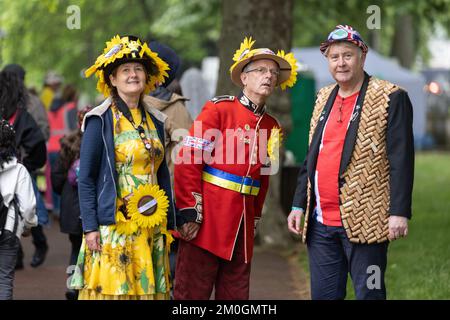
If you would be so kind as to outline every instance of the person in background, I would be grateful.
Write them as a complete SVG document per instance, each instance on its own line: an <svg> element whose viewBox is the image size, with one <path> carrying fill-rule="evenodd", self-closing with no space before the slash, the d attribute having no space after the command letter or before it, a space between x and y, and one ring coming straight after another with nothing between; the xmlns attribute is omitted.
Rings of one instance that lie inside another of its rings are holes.
<svg viewBox="0 0 450 320"><path fill-rule="evenodd" d="M144 97L144 102L167 115L166 126L167 138L165 149L165 154L171 178L171 182L173 183L174 160L177 155L174 153L176 145L182 141L184 136L177 134L176 130L183 129L187 132L191 126L193 121L185 106L185 101L189 99L182 96L181 92L175 93L169 87L177 88L173 84L177 82L176 77L180 67L181 62L177 54L168 46L156 41L151 41L149 44L150 49L158 54L159 57L168 63L169 67L168 74L169 75L164 84L160 85L153 91L149 95ZM179 234L173 231L174 238L169 255L172 281L175 282L176 255L177 251ZM180 86L178 85L179 90L181 90Z"/></svg>
<svg viewBox="0 0 450 320"><path fill-rule="evenodd" d="M29 173L33 176L35 172L45 164L46 160L46 150L45 139L40 129L30 114L26 111L27 99L27 92L23 82L19 75L15 72L7 71L0 72L0 84L1 96L0 94L1 117L9 122L13 127L16 133L15 138L16 146L18 149L18 159L27 169ZM46 210L42 208L42 202L38 202L39 209L38 215L42 224L39 224L31 230L35 251L30 266L37 267L44 262L48 249L48 245L47 240L43 232L42 225L48 222L48 216ZM23 269L23 252L20 245L17 262L17 269ZM37 200L41 199L39 192L35 183L33 185Z"/></svg>
<svg viewBox="0 0 450 320"><path fill-rule="evenodd" d="M175 147L179 142L183 140L184 136L176 136L175 130L182 128L188 130L191 126L193 121L185 106L185 103L188 99L179 94L175 93L168 88L175 81L180 65L180 60L177 54L168 46L156 41L151 41L149 44L150 49L158 54L158 56L169 64L168 77L164 83L165 84L160 85L153 91L149 95L144 97L144 102L164 113L168 118L166 122L166 130L168 135L169 141L166 147L166 156L169 169L171 176L171 181L173 181L173 173L174 165L173 161L176 155L172 154Z"/></svg>
<svg viewBox="0 0 450 320"><path fill-rule="evenodd" d="M45 76L44 85L40 97L40 99L44 105L45 109L48 111L54 99L60 97L60 91L61 85L63 81L62 77L53 71L49 71Z"/></svg>
<svg viewBox="0 0 450 320"><path fill-rule="evenodd" d="M43 104L39 98L33 90L26 89L26 109L30 114L33 118L41 130L45 140L47 141L50 135L50 131L48 119L46 110ZM25 85L25 78L26 72L24 68L18 64L9 64L4 67L3 71L16 73Z"/></svg>
<svg viewBox="0 0 450 320"><path fill-rule="evenodd" d="M0 119L0 193L1 197L0 210L0 300L11 300L13 297L13 285L15 272L15 268L21 235L29 235L30 229L37 225L37 217L35 213L36 200L31 178L26 168L18 162L16 151L15 134L13 127L6 120Z"/></svg>
<svg viewBox="0 0 450 320"><path fill-rule="evenodd" d="M60 197L57 193L53 192L51 186L50 171L54 168L56 159L61 147L60 144L60 139L65 135L77 128L77 120L76 119L78 94L76 88L70 84L64 86L61 98L54 98L48 113L48 117L50 128L50 137L47 143L48 161L50 165L46 174L48 185L46 192L51 194L52 212L55 217L59 217L60 205Z"/></svg>
<svg viewBox="0 0 450 320"><path fill-rule="evenodd" d="M25 87L26 95L25 101L27 111L33 118L40 129L46 141L49 139L50 130L46 111L38 96L30 90ZM30 173L33 180L33 185L35 189L36 203L36 212L38 216L38 221L40 226L45 226L49 224L49 215L42 195L37 186L37 182L38 176L43 174L44 168L40 168ZM26 71L20 64L9 64L4 67L3 71L8 72L12 72L16 74L25 86L25 79ZM21 269L23 265L22 259L17 259L18 262L17 269ZM35 267L41 264L36 258L34 263L31 265ZM37 234L41 232L42 229L38 229L32 234ZM39 234L38 238L45 239L45 235Z"/></svg>
<svg viewBox="0 0 450 320"><path fill-rule="evenodd" d="M71 250L69 262L69 268L76 265L78 254L81 246L83 233L80 217L78 190L79 163L81 142L82 138L81 124L85 114L93 108L88 107L78 112L79 128L69 134L64 136L61 140L61 149L55 163L54 169L51 172L51 178L53 190L61 196L61 206L59 224L60 222L60 231L69 235L69 239L71 243ZM71 289L66 290L66 298L69 300L76 300L78 295L77 290ZM68 274L72 275L73 271Z"/></svg>

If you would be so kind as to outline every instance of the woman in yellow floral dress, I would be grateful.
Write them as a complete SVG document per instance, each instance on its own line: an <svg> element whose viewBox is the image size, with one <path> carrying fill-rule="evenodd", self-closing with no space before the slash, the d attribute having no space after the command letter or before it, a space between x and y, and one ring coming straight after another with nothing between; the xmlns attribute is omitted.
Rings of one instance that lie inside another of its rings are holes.
<svg viewBox="0 0 450 320"><path fill-rule="evenodd" d="M170 178L164 155L165 132L164 127L165 115L142 102L143 95L154 89L156 83L163 83L169 66L137 38L132 36L117 36L108 42L103 54L98 57L95 64L86 71L86 77L94 73L98 78L97 89L103 93L107 99L85 116L82 127L84 134L80 153L79 192L81 218L85 235L70 286L80 290L79 299L168 299L170 290L168 252L172 238L168 230L175 228L175 213L170 186Z"/></svg>

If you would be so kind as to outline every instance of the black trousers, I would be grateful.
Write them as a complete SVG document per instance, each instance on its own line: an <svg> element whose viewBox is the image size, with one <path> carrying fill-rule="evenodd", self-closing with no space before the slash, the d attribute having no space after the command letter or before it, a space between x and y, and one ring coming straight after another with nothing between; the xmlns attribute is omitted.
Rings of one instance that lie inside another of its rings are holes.
<svg viewBox="0 0 450 320"><path fill-rule="evenodd" d="M69 234L69 239L71 243L71 251L69 265L76 265L77 260L79 252L81 247L83 236L82 234Z"/></svg>
<svg viewBox="0 0 450 320"><path fill-rule="evenodd" d="M31 231L32 241L36 249L36 250L40 249L44 250L48 246L46 237L43 231L43 229L41 225L34 227L31 228ZM17 259L18 261L22 261L24 255L22 247L20 241L19 244Z"/></svg>

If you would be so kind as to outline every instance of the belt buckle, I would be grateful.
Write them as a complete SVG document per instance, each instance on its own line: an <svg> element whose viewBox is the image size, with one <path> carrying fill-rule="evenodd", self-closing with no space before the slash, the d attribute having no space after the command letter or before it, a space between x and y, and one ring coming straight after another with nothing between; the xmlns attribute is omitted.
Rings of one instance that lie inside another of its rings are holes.
<svg viewBox="0 0 450 320"><path fill-rule="evenodd" d="M242 177L242 181L241 183L239 192L243 194L250 195L251 195L252 190L254 181L251 177L252 176L244 176ZM245 183L245 181L247 178L250 179L251 183L250 185L250 189L248 193L243 191L243 187L246 186Z"/></svg>

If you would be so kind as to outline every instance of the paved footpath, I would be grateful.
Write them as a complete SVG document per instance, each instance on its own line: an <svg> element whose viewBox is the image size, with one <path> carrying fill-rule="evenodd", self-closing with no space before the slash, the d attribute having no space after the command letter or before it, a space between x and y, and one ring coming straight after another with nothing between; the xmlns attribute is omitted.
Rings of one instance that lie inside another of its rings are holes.
<svg viewBox="0 0 450 320"><path fill-rule="evenodd" d="M25 268L16 272L14 292L14 299L21 300L33 300L37 299L54 300L64 300L66 287L66 270L69 258L70 248L70 243L67 235L59 232L59 226L57 221L52 221L52 227L44 229L49 245L49 249L46 261L37 268L33 268L29 265L34 249L30 238L23 238L22 242L25 255L24 263ZM268 251L256 248L252 266L250 298L255 300L262 299L287 300L308 299L309 291L306 277L300 272L293 256L286 256L274 251Z"/></svg>

